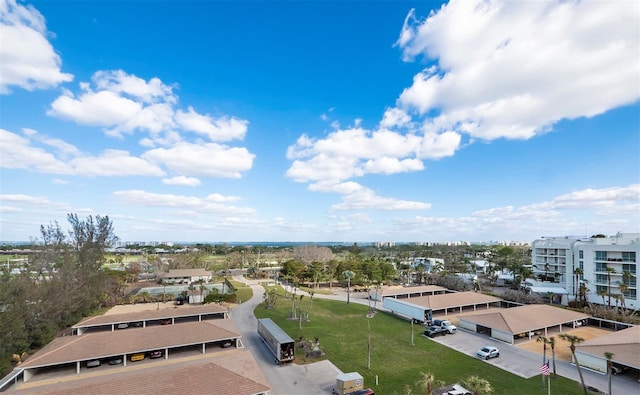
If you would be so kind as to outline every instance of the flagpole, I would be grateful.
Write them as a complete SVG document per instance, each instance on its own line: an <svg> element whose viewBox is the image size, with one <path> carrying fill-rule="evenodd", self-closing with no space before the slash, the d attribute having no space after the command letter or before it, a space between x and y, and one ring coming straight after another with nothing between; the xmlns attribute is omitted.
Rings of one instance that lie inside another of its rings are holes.
<svg viewBox="0 0 640 395"><path fill-rule="evenodd" d="M548 395L551 395L550 382L551 384L551 376L549 376L551 375L547 376L548 388ZM548 366L548 362L547 360L547 364Z"/></svg>

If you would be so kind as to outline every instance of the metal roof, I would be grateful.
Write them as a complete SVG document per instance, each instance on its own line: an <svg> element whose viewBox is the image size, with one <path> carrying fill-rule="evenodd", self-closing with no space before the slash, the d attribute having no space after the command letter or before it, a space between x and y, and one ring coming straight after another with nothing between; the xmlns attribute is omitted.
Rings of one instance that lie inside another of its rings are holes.
<svg viewBox="0 0 640 395"><path fill-rule="evenodd" d="M640 370L640 326L635 326L592 339L576 345L576 351L596 356L605 359L604 352L611 352L613 355L612 360L635 368Z"/></svg>

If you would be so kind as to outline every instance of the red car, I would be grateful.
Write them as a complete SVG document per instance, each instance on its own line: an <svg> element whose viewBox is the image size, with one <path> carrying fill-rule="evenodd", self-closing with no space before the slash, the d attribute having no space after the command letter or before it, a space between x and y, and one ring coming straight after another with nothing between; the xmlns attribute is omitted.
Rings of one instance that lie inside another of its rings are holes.
<svg viewBox="0 0 640 395"><path fill-rule="evenodd" d="M368 388L364 389L358 390L352 393L351 395L375 395L375 393L371 388Z"/></svg>

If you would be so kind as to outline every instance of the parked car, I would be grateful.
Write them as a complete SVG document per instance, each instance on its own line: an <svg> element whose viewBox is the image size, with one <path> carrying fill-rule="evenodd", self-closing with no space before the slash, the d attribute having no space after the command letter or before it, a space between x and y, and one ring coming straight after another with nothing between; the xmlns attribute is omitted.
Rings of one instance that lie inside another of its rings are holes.
<svg viewBox="0 0 640 395"><path fill-rule="evenodd" d="M476 355L480 358L487 360L491 358L495 358L499 357L499 352L498 348L491 346L485 346L478 351L477 351Z"/></svg>
<svg viewBox="0 0 640 395"><path fill-rule="evenodd" d="M145 354L143 353L139 353L131 355L130 360L133 362L140 361L145 359Z"/></svg>
<svg viewBox="0 0 640 395"><path fill-rule="evenodd" d="M161 358L163 355L162 351L153 351L149 353L149 357L152 359L159 358Z"/></svg>
<svg viewBox="0 0 640 395"><path fill-rule="evenodd" d="M111 365L118 365L123 363L123 359L118 357L119 358L113 358L108 361L108 364Z"/></svg>
<svg viewBox="0 0 640 395"><path fill-rule="evenodd" d="M118 324L116 328L119 329L125 329L129 327L129 324L127 323L120 323L122 324Z"/></svg>
<svg viewBox="0 0 640 395"><path fill-rule="evenodd" d="M160 324L163 325L170 325L172 323L171 319L162 319L164 320L160 320Z"/></svg>
<svg viewBox="0 0 640 395"><path fill-rule="evenodd" d="M231 340L225 340L227 341L223 341L219 342L221 348L228 348L232 346L233 344Z"/></svg>
<svg viewBox="0 0 640 395"><path fill-rule="evenodd" d="M367 388L365 389L361 389L354 392L349 395L375 395L375 393L371 388Z"/></svg>
<svg viewBox="0 0 640 395"><path fill-rule="evenodd" d="M432 338L436 336L443 336L447 334L447 330L442 327L438 326L430 326L424 331L424 335L428 337Z"/></svg>
<svg viewBox="0 0 640 395"><path fill-rule="evenodd" d="M99 367L101 365L101 361L99 360L91 360L86 363L86 367L89 368Z"/></svg>
<svg viewBox="0 0 640 395"><path fill-rule="evenodd" d="M613 375L624 374L629 368L630 367L618 365L617 364L613 364L611 368L611 372Z"/></svg>

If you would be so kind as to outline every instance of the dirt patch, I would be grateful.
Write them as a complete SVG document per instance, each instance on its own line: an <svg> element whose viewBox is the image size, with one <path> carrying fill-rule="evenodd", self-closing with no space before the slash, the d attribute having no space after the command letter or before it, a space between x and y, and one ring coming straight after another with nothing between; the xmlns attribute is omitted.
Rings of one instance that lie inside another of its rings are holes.
<svg viewBox="0 0 640 395"><path fill-rule="evenodd" d="M611 333L612 331L600 328L592 327L583 327L562 332L583 338L586 341ZM550 334L546 337L555 337L555 351L556 359L569 362L571 361L571 352L569 348L570 343L559 338L558 333ZM516 346L540 354L543 354L543 344L536 342L537 338L536 336L533 340L520 343ZM551 351L549 347L547 347L547 355L551 356Z"/></svg>

